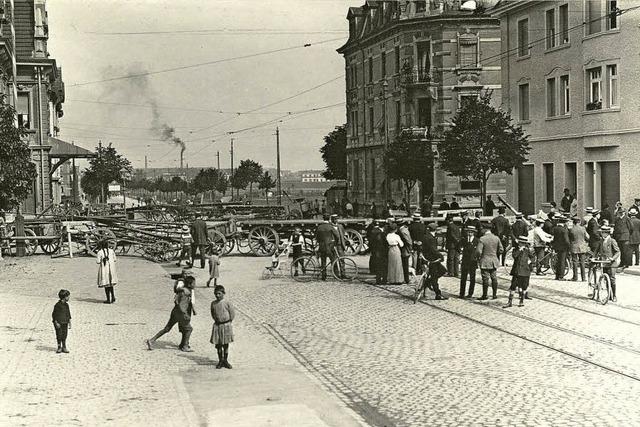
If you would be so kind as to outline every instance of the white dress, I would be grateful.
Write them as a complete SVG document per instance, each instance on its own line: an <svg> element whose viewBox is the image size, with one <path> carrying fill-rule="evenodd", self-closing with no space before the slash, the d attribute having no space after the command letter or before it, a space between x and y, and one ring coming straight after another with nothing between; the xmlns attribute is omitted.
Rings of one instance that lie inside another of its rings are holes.
<svg viewBox="0 0 640 427"><path fill-rule="evenodd" d="M101 288L107 286L115 286L118 281L115 264L116 262L116 255L112 248L100 249L97 254L97 263L99 266L97 281L97 286Z"/></svg>

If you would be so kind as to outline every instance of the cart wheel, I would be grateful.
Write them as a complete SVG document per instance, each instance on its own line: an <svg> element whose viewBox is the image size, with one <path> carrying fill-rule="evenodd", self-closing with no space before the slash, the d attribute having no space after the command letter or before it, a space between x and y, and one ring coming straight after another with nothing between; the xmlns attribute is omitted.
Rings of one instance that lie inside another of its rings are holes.
<svg viewBox="0 0 640 427"><path fill-rule="evenodd" d="M259 226L252 229L251 230L248 237L249 245L253 254L257 256L271 256L279 246L279 237L277 233L273 228L266 226Z"/></svg>
<svg viewBox="0 0 640 427"><path fill-rule="evenodd" d="M348 227L345 231L346 244L345 253L347 255L355 255L359 254L362 248L363 244L363 239L361 234L355 230Z"/></svg>
<svg viewBox="0 0 640 427"><path fill-rule="evenodd" d="M156 246L158 253L158 262L168 262L172 261L176 259L180 252L178 245L168 241L157 241Z"/></svg>
<svg viewBox="0 0 640 427"><path fill-rule="evenodd" d="M29 256L34 254L37 249L38 245L38 241L36 237L36 233L33 230L25 228L24 230L25 234L25 237L31 237L34 239L29 239L24 241L25 243L25 253Z"/></svg>
<svg viewBox="0 0 640 427"><path fill-rule="evenodd" d="M251 248L249 244L249 241L247 236L241 236L236 238L236 246L238 251L242 254L248 254L251 252Z"/></svg>
<svg viewBox="0 0 640 427"><path fill-rule="evenodd" d="M116 250L115 250L117 255L126 255L130 252L133 245L131 242L127 241L121 241L117 242Z"/></svg>
<svg viewBox="0 0 640 427"><path fill-rule="evenodd" d="M232 238L230 238L226 240L226 243L224 248L223 255L227 255L232 252L235 246L235 240Z"/></svg>
<svg viewBox="0 0 640 427"><path fill-rule="evenodd" d="M227 240L222 233L215 229L208 229L208 245L205 252L209 255L212 254L214 248L218 254L222 255L224 250L226 246Z"/></svg>
<svg viewBox="0 0 640 427"><path fill-rule="evenodd" d="M98 244L101 240L107 240L110 248L115 250L117 242L115 234L110 230L106 228L97 228L92 230L87 235L85 241L87 253L93 256L95 256L97 252L97 248Z"/></svg>
<svg viewBox="0 0 640 427"><path fill-rule="evenodd" d="M319 279L321 276L321 271L313 256L303 256L305 257L298 258L293 261L290 267L290 272L291 276L295 281L302 282L308 282Z"/></svg>
<svg viewBox="0 0 640 427"><path fill-rule="evenodd" d="M59 250L60 244L60 239L55 240L49 240L40 242L40 247L45 254L50 255L55 253ZM60 234L59 230L56 229L55 225L51 224L53 225L46 227L44 231L43 236L59 236Z"/></svg>

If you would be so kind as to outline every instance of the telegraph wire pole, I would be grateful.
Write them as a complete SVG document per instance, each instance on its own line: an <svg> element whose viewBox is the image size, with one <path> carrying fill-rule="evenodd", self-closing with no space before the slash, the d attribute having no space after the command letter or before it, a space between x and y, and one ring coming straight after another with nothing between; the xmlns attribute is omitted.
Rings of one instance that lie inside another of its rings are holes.
<svg viewBox="0 0 640 427"><path fill-rule="evenodd" d="M233 179L234 171L233 152L233 146L234 138L231 138L230 141L231 145L230 154L231 168L230 183L231 185L231 180ZM233 196L233 186L232 188L232 198Z"/></svg>
<svg viewBox="0 0 640 427"><path fill-rule="evenodd" d="M217 169L220 170L220 151L218 150L216 155L217 157Z"/></svg>
<svg viewBox="0 0 640 427"><path fill-rule="evenodd" d="M277 125L276 130L276 139L277 161L277 183L278 201L278 205L281 205L282 199L281 201L282 195L281 183L280 154L280 145L279 132L279 128Z"/></svg>

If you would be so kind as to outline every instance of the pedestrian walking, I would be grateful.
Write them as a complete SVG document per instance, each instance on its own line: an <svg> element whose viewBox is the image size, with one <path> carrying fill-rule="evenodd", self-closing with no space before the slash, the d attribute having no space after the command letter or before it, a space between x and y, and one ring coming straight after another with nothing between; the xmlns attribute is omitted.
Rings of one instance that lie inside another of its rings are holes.
<svg viewBox="0 0 640 427"><path fill-rule="evenodd" d="M183 270L182 274L176 281L174 285L174 306L171 312L169 320L163 329L151 338L145 341L148 349L152 351L155 341L170 331L177 322L178 328L182 335L179 349L184 352L190 352L194 351L190 347L190 336L193 330L191 323L191 315L197 315L193 299L194 295L193 290L195 287L195 277L189 272Z"/></svg>
<svg viewBox="0 0 640 427"><path fill-rule="evenodd" d="M196 258L196 253L199 252L200 258L200 268L204 269L205 265L205 250L208 244L207 225L203 219L201 214L198 214L191 226L191 234L193 239L192 248L192 255L191 253L192 261L192 266Z"/></svg>
<svg viewBox="0 0 640 427"><path fill-rule="evenodd" d="M504 250L499 238L488 229L480 239L476 248L476 255L479 260L479 266L481 270L483 293L479 300L488 300L488 288L490 283L492 288L492 299L497 299L497 290L498 284L496 272L500 264L498 257Z"/></svg>
<svg viewBox="0 0 640 427"><path fill-rule="evenodd" d="M553 237L552 246L556 253L555 278L558 281L563 281L565 274L567 256L571 245L568 231L566 225L567 218L560 214L555 216L557 223L553 230Z"/></svg>
<svg viewBox="0 0 640 427"><path fill-rule="evenodd" d="M66 345L66 341L68 334L68 330L71 329L71 318L70 309L68 303L70 296L70 292L65 289L61 289L58 293L59 301L56 302L52 314L52 319L56 335L57 345L56 353L69 353Z"/></svg>
<svg viewBox="0 0 640 427"><path fill-rule="evenodd" d="M114 287L117 285L118 279L116 269L116 255L113 249L109 248L109 243L106 239L98 242L97 248L96 261L98 265L97 286L100 288L104 288L106 299L104 303L109 304L116 302L114 291Z"/></svg>
<svg viewBox="0 0 640 427"><path fill-rule="evenodd" d="M629 210L629 215L632 227L632 231L629 242L630 248L630 252L635 256L635 260L634 264L637 266L640 265L640 220L638 216L639 211L635 208Z"/></svg>
<svg viewBox="0 0 640 427"><path fill-rule="evenodd" d="M524 301L529 285L533 265L536 258L535 252L531 247L528 238L522 236L518 238L518 245L513 248L513 255L514 263L511 270L512 280L509 292L508 303L504 308L512 307L514 293L517 289L519 296L519 307L524 306Z"/></svg>
<svg viewBox="0 0 640 427"><path fill-rule="evenodd" d="M232 366L228 363L229 344L234 341L232 322L235 317L235 310L233 306L225 297L226 292L223 286L219 285L214 288L215 299L211 304L211 315L214 322L210 342L216 347L218 358L218 362L216 369L226 368L232 370Z"/></svg>
<svg viewBox="0 0 640 427"><path fill-rule="evenodd" d="M603 226L601 230L603 238L600 255L600 259L606 260L610 262L610 265L603 267L603 272L609 275L611 286L611 292L609 298L612 302L617 302L616 275L616 269L619 265L621 253L619 246L616 241L611 235L611 228L607 226Z"/></svg>
<svg viewBox="0 0 640 427"><path fill-rule="evenodd" d="M409 272L410 262L413 251L413 243L408 226L411 222L411 219L405 219L401 225L398 230L398 234L403 242L403 246L401 248L401 256L403 275L404 279L404 283L408 284L410 280L410 276Z"/></svg>
<svg viewBox="0 0 640 427"><path fill-rule="evenodd" d="M404 245L403 241L397 233L397 224L391 224L389 233L386 235L386 239L388 246L387 280L388 284L393 285L400 285L404 280L401 253L401 249Z"/></svg>
<svg viewBox="0 0 640 427"><path fill-rule="evenodd" d="M447 218L446 244L447 254L447 269L451 277L459 277L460 250L461 232L460 227L453 221L453 215L448 215Z"/></svg>
<svg viewBox="0 0 640 427"><path fill-rule="evenodd" d="M585 268L585 258L589 248L588 245L589 236L585 228L582 226L580 217L573 217L573 227L568 231L570 243L570 249L573 273L572 281L578 281L578 268L580 272L580 281L586 281Z"/></svg>
<svg viewBox="0 0 640 427"><path fill-rule="evenodd" d="M462 254L460 284L460 290L459 294L460 298L472 298L474 293L477 265L477 256L476 251L479 240L476 234L476 230L474 226L469 225L465 227L464 236L461 242ZM465 294L467 278L469 281L469 287L467 292Z"/></svg>
<svg viewBox="0 0 640 427"><path fill-rule="evenodd" d="M192 266L193 264L192 251L193 237L191 236L190 227L185 223L182 227L180 236L181 244L181 251L179 261L175 264L180 267L182 262L186 256L187 260L187 265Z"/></svg>
<svg viewBox="0 0 640 427"><path fill-rule="evenodd" d="M219 277L220 258L217 250L213 248L211 255L208 256L209 272L209 278L206 283L206 286L209 287L212 280L213 280L214 289L217 285L217 281Z"/></svg>

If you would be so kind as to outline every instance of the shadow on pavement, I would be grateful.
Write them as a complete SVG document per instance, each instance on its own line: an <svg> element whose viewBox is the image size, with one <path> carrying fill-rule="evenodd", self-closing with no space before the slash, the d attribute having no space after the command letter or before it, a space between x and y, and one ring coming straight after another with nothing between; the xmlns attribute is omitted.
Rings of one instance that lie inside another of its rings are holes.
<svg viewBox="0 0 640 427"><path fill-rule="evenodd" d="M104 299L88 298L75 298L74 300L76 301L94 303L98 303L103 304L105 300Z"/></svg>
<svg viewBox="0 0 640 427"><path fill-rule="evenodd" d="M56 347L40 345L38 345L34 348L39 351L51 352L55 352L57 349Z"/></svg>
<svg viewBox="0 0 640 427"><path fill-rule="evenodd" d="M206 357L194 355L187 353L179 353L178 356L181 357L188 359L198 365L203 366L209 366L216 365L218 360L214 361L213 359Z"/></svg>

